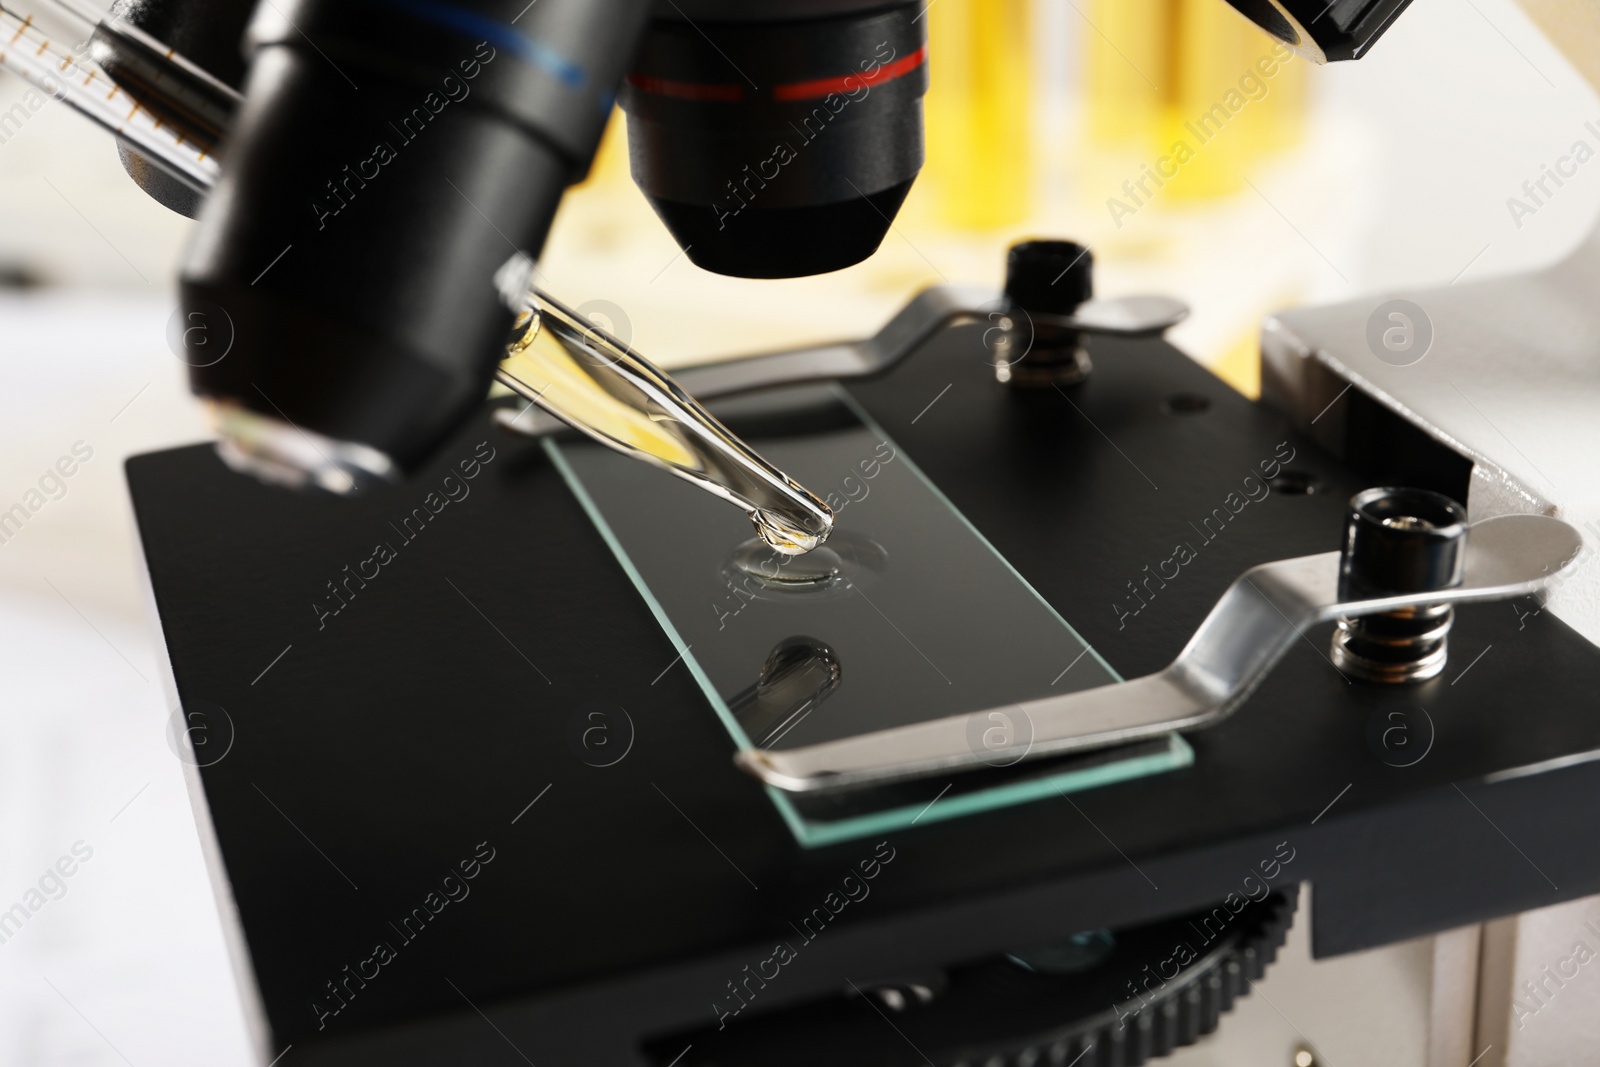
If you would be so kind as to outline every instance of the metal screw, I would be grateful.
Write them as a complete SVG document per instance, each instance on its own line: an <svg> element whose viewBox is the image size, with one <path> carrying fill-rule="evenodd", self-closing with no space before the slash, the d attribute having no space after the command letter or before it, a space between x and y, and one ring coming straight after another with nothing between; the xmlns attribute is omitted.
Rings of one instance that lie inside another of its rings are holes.
<svg viewBox="0 0 1600 1067"><path fill-rule="evenodd" d="M1375 599L1394 594L1450 588L1461 581L1466 535L1466 512L1458 503L1438 493L1417 489L1377 488L1355 495L1348 508L1340 572L1340 595L1347 599ZM1447 604L1434 604L1360 617L1340 617L1332 644L1332 661L1338 669L1366 680L1393 683L1422 681L1442 672L1448 655L1447 636L1453 622L1453 609Z"/></svg>

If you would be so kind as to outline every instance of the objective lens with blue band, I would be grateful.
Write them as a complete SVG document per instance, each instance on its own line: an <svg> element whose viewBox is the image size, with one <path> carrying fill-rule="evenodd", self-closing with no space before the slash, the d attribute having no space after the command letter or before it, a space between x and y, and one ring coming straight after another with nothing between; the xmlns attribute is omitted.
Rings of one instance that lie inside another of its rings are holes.
<svg viewBox="0 0 1600 1067"><path fill-rule="evenodd" d="M503 48L572 89L584 89L588 79L582 66L549 45L526 36L509 25L469 9L433 0L369 0L469 36L486 40L494 46Z"/></svg>

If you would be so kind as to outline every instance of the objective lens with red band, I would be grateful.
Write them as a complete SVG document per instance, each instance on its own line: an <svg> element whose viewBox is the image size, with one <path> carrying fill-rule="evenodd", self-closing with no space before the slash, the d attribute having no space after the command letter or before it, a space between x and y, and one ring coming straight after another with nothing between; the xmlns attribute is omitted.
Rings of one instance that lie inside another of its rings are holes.
<svg viewBox="0 0 1600 1067"><path fill-rule="evenodd" d="M707 270L743 277L793 277L840 269L868 257L880 244L923 162L921 101L928 84L925 30L917 2L794 21L655 20L650 26L619 100L627 114L633 176L690 260Z"/></svg>
<svg viewBox="0 0 1600 1067"><path fill-rule="evenodd" d="M926 60L927 49L924 45L911 54L889 63L877 66L872 69L839 77L819 79L778 85L773 90L774 99L785 102L798 100L819 99L833 93L846 94L857 92L863 85L871 87L897 79L923 66Z"/></svg>
<svg viewBox="0 0 1600 1067"><path fill-rule="evenodd" d="M772 99L783 102L823 98L832 93L849 94L899 78L919 68L927 61L927 47L922 45L912 54L887 64L840 76L779 84L772 89ZM628 85L643 92L697 102L742 102L745 98L745 87L738 83L694 83L631 73L626 80Z"/></svg>

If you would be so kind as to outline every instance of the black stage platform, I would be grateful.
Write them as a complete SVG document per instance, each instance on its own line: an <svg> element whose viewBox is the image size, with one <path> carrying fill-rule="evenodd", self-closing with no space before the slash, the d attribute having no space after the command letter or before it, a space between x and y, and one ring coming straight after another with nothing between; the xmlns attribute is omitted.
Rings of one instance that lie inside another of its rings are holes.
<svg viewBox="0 0 1600 1067"><path fill-rule="evenodd" d="M635 590L537 444L490 427L487 412L411 483L348 502L264 488L226 471L207 446L134 458L127 472L178 693L210 725L209 756L231 722L232 748L200 774L276 1054L283 1064L649 1064L643 1043L717 1026L716 1002L866 861L880 861L868 895L847 905L751 1002L747 1014L839 993L851 981L980 957L1080 930L1140 923L1219 902L1275 855L1293 854L1274 883L1312 882L1314 951L1338 954L1600 891L1600 764L1570 757L1600 750L1600 652L1530 601L1460 607L1445 675L1407 691L1344 680L1326 660L1327 628L1311 632L1233 719L1191 736L1195 765L1152 778L819 849L799 848L758 784L733 768L731 743ZM1021 394L994 383L975 330L952 330L854 396L981 531L1125 678L1157 670L1172 658L1230 580L1255 563L1337 548L1344 500L1369 484L1164 342L1097 341L1094 377L1072 390ZM1309 494L1277 491L1243 509L1135 616L1129 588L1282 447ZM569 740L573 711L597 700L627 708L635 736L624 760L597 768ZM475 456L475 476L409 540L396 526ZM382 542L395 552L347 603L330 592ZM1406 710L1417 748L1375 743L1390 710L1418 705L1433 724Z"/></svg>

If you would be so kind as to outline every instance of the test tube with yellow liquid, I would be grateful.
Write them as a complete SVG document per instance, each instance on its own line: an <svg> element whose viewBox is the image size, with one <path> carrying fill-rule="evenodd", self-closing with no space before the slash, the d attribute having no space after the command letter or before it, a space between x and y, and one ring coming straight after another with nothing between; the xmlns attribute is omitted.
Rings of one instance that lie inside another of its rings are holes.
<svg viewBox="0 0 1600 1067"><path fill-rule="evenodd" d="M1034 94L1030 8L1033 0L938 0L927 7L931 85L924 104L928 169L941 222L960 228L986 230L1012 225L1029 217L1033 206L1032 125Z"/></svg>
<svg viewBox="0 0 1600 1067"><path fill-rule="evenodd" d="M1088 133L1093 144L1123 153L1133 152L1132 191L1123 191L1135 210L1151 199L1197 200L1233 195L1245 188L1246 175L1264 156L1295 144L1304 116L1303 62L1220 0L1096 0L1091 6L1092 31L1087 33Z"/></svg>

